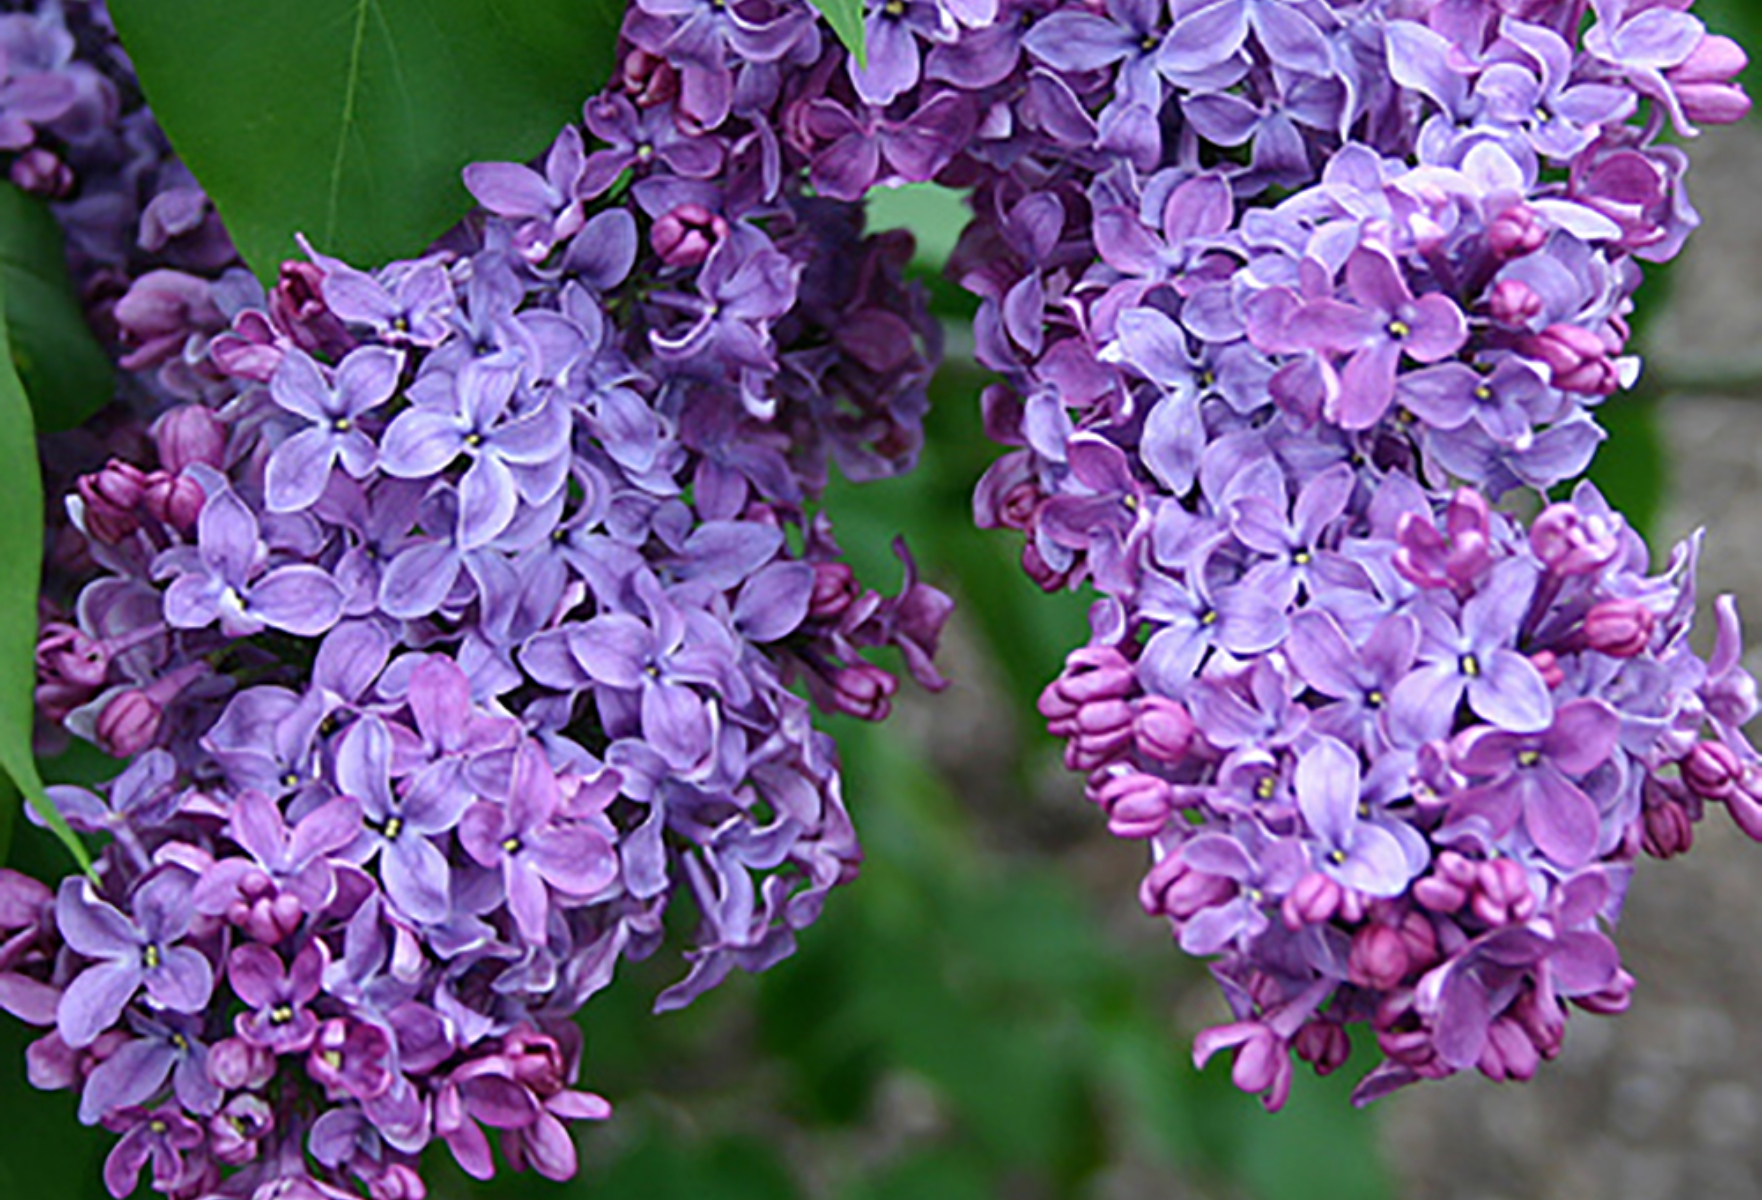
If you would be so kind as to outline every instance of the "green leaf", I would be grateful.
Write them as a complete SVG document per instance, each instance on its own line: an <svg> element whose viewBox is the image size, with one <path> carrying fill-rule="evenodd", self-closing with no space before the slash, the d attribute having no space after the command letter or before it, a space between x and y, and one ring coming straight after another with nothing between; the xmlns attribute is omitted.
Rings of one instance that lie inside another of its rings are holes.
<svg viewBox="0 0 1762 1200"><path fill-rule="evenodd" d="M867 199L866 224L872 232L904 227L913 234L916 242L914 263L939 273L953 251L962 231L971 221L972 213L962 193L933 183L921 183L874 189Z"/></svg>
<svg viewBox="0 0 1762 1200"><path fill-rule="evenodd" d="M863 0L809 0L813 5L827 20L841 41L855 58L860 66L867 66L866 47L866 35Z"/></svg>
<svg viewBox="0 0 1762 1200"><path fill-rule="evenodd" d="M0 477L13 481L6 521L0 522L0 766L68 848L83 869L90 870L89 854L48 799L32 754L33 694L35 679L34 653L37 636L37 603L43 545L43 495L30 407L13 361L9 343L0 335Z"/></svg>
<svg viewBox="0 0 1762 1200"><path fill-rule="evenodd" d="M320 250L369 266L419 253L470 208L460 169L476 160L524 161L539 154L610 76L623 6L618 0L304 0L240 5L233 0L112 0L110 10L159 123L214 202L245 259L265 282L297 251L293 235L304 232Z"/></svg>
<svg viewBox="0 0 1762 1200"><path fill-rule="evenodd" d="M55 431L73 428L86 420L114 396L115 380L111 362L87 323L67 269L62 231L45 204L7 183L0 183L0 277L6 296L5 315L15 367L22 381L39 429Z"/></svg>

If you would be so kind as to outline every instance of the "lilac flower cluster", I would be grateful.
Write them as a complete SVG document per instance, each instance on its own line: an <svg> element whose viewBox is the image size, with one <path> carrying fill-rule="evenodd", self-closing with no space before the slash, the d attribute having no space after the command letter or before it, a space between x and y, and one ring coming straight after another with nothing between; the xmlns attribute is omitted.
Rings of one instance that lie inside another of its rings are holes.
<svg viewBox="0 0 1762 1200"><path fill-rule="evenodd" d="M1363 1102L1408 1082L1476 1067L1494 1079L1525 1078L1559 1049L1568 1006L1617 1011L1632 987L1609 938L1634 856L1684 851L1707 800L1723 801L1752 832L1762 770L1739 729L1756 707L1728 601L1711 662L1689 649L1694 542L1651 577L1645 547L1590 487L1549 505L1547 492L1583 471L1601 438L1595 407L1636 375L1625 322L1643 262L1673 257L1697 219L1682 190L1686 157L1658 135L1743 116L1742 52L1674 3L1616 0L1318 3L1111 0L1104 7L1004 4L995 23L965 35L951 5L940 33L908 23L923 66L882 37L859 92L881 74L901 87L863 99L922 117L964 100L974 114L972 146L944 179L973 178L976 213L950 268L979 297L977 352L1004 379L985 396L988 431L1012 450L989 471L975 498L979 523L1025 533L1024 567L1044 588L1094 584L1093 637L1043 695L1041 709L1116 835L1150 843L1144 908L1171 921L1183 950L1209 957L1237 1019L1199 1037L1197 1061L1231 1048L1237 1085L1282 1104L1298 1057L1330 1072L1347 1059L1350 1025L1368 1026L1384 1058L1357 1089ZM1542 507L1529 526L1491 504L1526 490Z"/></svg>
<svg viewBox="0 0 1762 1200"><path fill-rule="evenodd" d="M101 790L58 786L51 796L74 830L103 838L95 878L69 877L55 891L9 872L0 877L0 1006L49 1030L29 1051L34 1083L80 1091L80 1117L119 1133L104 1176L118 1198L141 1180L170 1197L353 1196L421 1200L418 1153L438 1138L470 1175L492 1175L491 1130L511 1166L565 1179L577 1165L566 1122L607 1116L606 1101L573 1087L583 1050L572 1017L625 960L654 954L675 900L694 913L685 977L658 997L660 1010L685 1005L730 973L773 965L861 861L830 738L813 727L810 708L883 719L898 681L862 652L892 645L921 684L942 687L932 659L950 604L904 561L904 587L885 597L857 581L814 503L833 463L854 480L895 474L913 463L939 338L918 290L902 282L910 238L864 235L859 206L810 192L806 160L776 139L813 63L836 58L804 8L737 30L750 62L718 66L727 18L676 38L675 16L632 12L619 76L535 165L476 163L464 175L481 208L425 256L366 272L310 248L265 295L226 253L172 267L148 235L180 213L160 140L91 149L51 121L18 136L68 168L52 189L140 230L110 261L126 286L107 289L133 411L133 450L81 475L65 502L79 548L54 564L80 586L38 644L40 715L129 763ZM115 50L99 7L46 4L8 18L11 37L53 45L44 76L92 75L74 40ZM109 125L152 121L100 75Z"/></svg>

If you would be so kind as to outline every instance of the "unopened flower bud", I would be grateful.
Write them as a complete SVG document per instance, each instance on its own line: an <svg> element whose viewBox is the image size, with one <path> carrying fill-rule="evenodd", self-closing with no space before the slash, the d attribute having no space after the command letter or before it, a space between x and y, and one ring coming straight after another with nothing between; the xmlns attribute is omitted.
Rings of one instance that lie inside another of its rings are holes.
<svg viewBox="0 0 1762 1200"><path fill-rule="evenodd" d="M1536 901L1524 868L1510 858L1497 858L1479 864L1476 871L1477 890L1472 906L1477 916L1494 926L1524 921L1535 913Z"/></svg>
<svg viewBox="0 0 1762 1200"><path fill-rule="evenodd" d="M1107 815L1111 834L1124 839L1148 838L1158 833L1165 827L1174 808L1170 786L1166 781L1143 772L1127 771L1108 778L1096 791L1096 801Z"/></svg>
<svg viewBox="0 0 1762 1200"><path fill-rule="evenodd" d="M676 68L665 59L633 47L626 55L620 67L619 81L625 91L639 108L648 108L667 103L676 97L679 91L679 76Z"/></svg>
<svg viewBox="0 0 1762 1200"><path fill-rule="evenodd" d="M338 359L354 345L354 339L328 306L323 296L324 271L314 263L290 260L282 263L280 277L268 296L268 309L274 322L302 349L311 354Z"/></svg>
<svg viewBox="0 0 1762 1200"><path fill-rule="evenodd" d="M1619 598L1600 602L1592 607L1585 617L1584 630L1586 644L1593 650L1618 658L1631 658L1644 652L1649 644L1655 621L1654 615L1643 601L1633 598Z"/></svg>
<svg viewBox="0 0 1762 1200"><path fill-rule="evenodd" d="M1502 280L1492 288L1488 298L1488 312L1494 322L1505 327L1518 328L1526 326L1542 312L1544 305L1541 296L1527 284L1519 280Z"/></svg>
<svg viewBox="0 0 1762 1200"><path fill-rule="evenodd" d="M75 179L73 171L63 160L46 148L37 146L27 149L16 158L9 169L9 178L16 187L31 194L54 200L66 198L74 189Z"/></svg>
<svg viewBox="0 0 1762 1200"><path fill-rule="evenodd" d="M1023 570L1035 584L1047 593L1056 592L1066 586L1070 579L1070 570L1057 570L1048 564L1033 543L1029 542L1024 548L1021 561Z"/></svg>
<svg viewBox="0 0 1762 1200"><path fill-rule="evenodd" d="M1518 347L1524 356L1540 362L1549 368L1553 385L1562 390L1587 395L1603 396L1615 392L1619 385L1618 373L1609 349L1595 332L1575 325L1558 323L1550 326L1540 334L1524 338Z"/></svg>
<svg viewBox="0 0 1762 1200"><path fill-rule="evenodd" d="M1708 124L1730 124L1742 120L1749 112L1752 103L1741 87L1734 81L1748 66L1747 56L1741 46L1730 37L1707 34L1683 62L1663 72L1685 114L1692 121Z"/></svg>
<svg viewBox="0 0 1762 1200"><path fill-rule="evenodd" d="M1496 255L1506 259L1521 257L1539 250L1546 240L1546 230L1537 214L1529 206L1520 203L1507 208L1490 222L1487 229L1488 242Z"/></svg>
<svg viewBox="0 0 1762 1200"><path fill-rule="evenodd" d="M1394 928L1374 922L1362 928L1353 937L1348 964L1349 978L1357 985L1387 991L1399 985L1408 972L1409 962L1405 940Z"/></svg>
<svg viewBox="0 0 1762 1200"><path fill-rule="evenodd" d="M1195 731L1194 723L1186 708L1177 702L1161 696L1145 696L1136 701L1133 729L1136 747L1148 759L1170 765L1176 765L1184 761L1192 745Z"/></svg>
<svg viewBox="0 0 1762 1200"><path fill-rule="evenodd" d="M1623 1012L1629 1007L1636 980L1626 970L1618 968L1614 981L1600 991L1572 997L1573 1002L1588 1011L1602 1015L1611 1015Z"/></svg>
<svg viewBox="0 0 1762 1200"><path fill-rule="evenodd" d="M143 496L144 506L150 515L167 526L184 534L193 533L207 496L199 484L187 476L172 476L162 471L149 478Z"/></svg>
<svg viewBox="0 0 1762 1200"><path fill-rule="evenodd" d="M1140 885L1139 894L1141 905L1148 915L1165 915L1181 922L1207 908L1226 902L1236 894L1236 884L1228 878L1193 869L1177 854L1170 854L1155 864Z"/></svg>
<svg viewBox="0 0 1762 1200"><path fill-rule="evenodd" d="M75 627L60 623L52 623L44 627L35 655L40 675L47 681L58 681L89 689L101 687L107 678L110 656L104 644Z"/></svg>
<svg viewBox="0 0 1762 1200"><path fill-rule="evenodd" d="M1744 765L1735 752L1723 742L1703 740L1696 743L1687 756L1681 760L1681 773L1684 783L1697 794L1708 799L1726 800L1738 787L1744 775Z"/></svg>
<svg viewBox="0 0 1762 1200"><path fill-rule="evenodd" d="M833 690L833 706L837 711L865 720L878 721L886 718L891 710L890 698L898 689L898 680L886 671L867 663L860 663L854 666L841 668L833 672L831 679Z"/></svg>
<svg viewBox="0 0 1762 1200"><path fill-rule="evenodd" d="M142 689L128 689L114 696L99 715L94 729L98 744L106 753L119 758L133 757L151 746L157 737L163 720L163 708Z"/></svg>
<svg viewBox="0 0 1762 1200"><path fill-rule="evenodd" d="M810 617L819 620L832 620L843 614L861 593L861 587L849 565L841 562L823 562L814 564L814 583L808 610Z"/></svg>
<svg viewBox="0 0 1762 1200"><path fill-rule="evenodd" d="M1762 767L1751 765L1744 772L1737 786L1730 789L1723 799L1729 813L1734 821L1745 834L1753 840L1762 842L1762 797Z"/></svg>
<svg viewBox="0 0 1762 1200"><path fill-rule="evenodd" d="M1293 1049L1299 1058L1312 1064L1318 1076L1326 1076L1344 1064L1350 1056L1351 1046L1350 1038L1344 1027L1336 1021L1314 1018L1304 1025L1293 1040Z"/></svg>
<svg viewBox="0 0 1762 1200"><path fill-rule="evenodd" d="M425 1184L415 1170L406 1164L390 1163L379 1174L368 1180L369 1200L425 1200L428 1194Z"/></svg>
<svg viewBox="0 0 1762 1200"><path fill-rule="evenodd" d="M1031 480L1017 482L1005 492L998 506L997 514L1002 526L1026 532L1031 530L1036 516L1045 500L1045 496L1038 484Z"/></svg>
<svg viewBox="0 0 1762 1200"><path fill-rule="evenodd" d="M1534 1076L1540 1061L1540 1056L1528 1035L1516 1022L1501 1017L1489 1028L1487 1038L1477 1065L1483 1074L1495 1081L1517 1080L1526 1081Z"/></svg>
<svg viewBox="0 0 1762 1200"><path fill-rule="evenodd" d="M160 463L164 470L175 476L182 473L187 466L199 463L218 469L223 466L227 440L226 427L210 409L200 404L186 404L171 409L155 422L152 432Z"/></svg>
<svg viewBox="0 0 1762 1200"><path fill-rule="evenodd" d="M1686 852L1693 847L1694 835L1693 822L1688 813L1677 803L1668 801L1645 807L1642 815L1643 833L1642 847L1652 858L1667 859Z"/></svg>
<svg viewBox="0 0 1762 1200"><path fill-rule="evenodd" d="M729 228L725 219L697 203L686 203L669 210L656 219L650 233L651 245L665 264L672 267L691 268L702 263L713 248L727 237Z"/></svg>
<svg viewBox="0 0 1762 1200"><path fill-rule="evenodd" d="M1285 925L1294 932L1306 925L1326 922L1340 910L1345 891L1336 882L1324 875L1312 871L1299 879L1284 899L1281 910Z"/></svg>
<svg viewBox="0 0 1762 1200"><path fill-rule="evenodd" d="M1527 656L1549 689L1559 688L1565 681L1565 674L1556 654L1550 650L1539 650Z"/></svg>
<svg viewBox="0 0 1762 1200"><path fill-rule="evenodd" d="M1116 649L1110 646L1082 647L1067 656L1064 670L1042 696L1042 715L1050 717L1055 714L1046 710L1050 703L1058 712L1074 714L1077 709L1097 701L1127 698L1136 690L1136 671L1132 664ZM1056 698L1049 701L1048 694Z"/></svg>

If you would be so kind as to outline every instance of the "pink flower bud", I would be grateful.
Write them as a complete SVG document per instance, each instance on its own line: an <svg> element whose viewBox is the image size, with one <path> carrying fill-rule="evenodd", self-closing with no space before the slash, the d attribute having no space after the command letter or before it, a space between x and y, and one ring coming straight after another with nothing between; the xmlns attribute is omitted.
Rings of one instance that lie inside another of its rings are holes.
<svg viewBox="0 0 1762 1200"><path fill-rule="evenodd" d="M1170 854L1155 864L1140 885L1139 894L1141 905L1148 915L1165 915L1181 922L1207 908L1226 902L1236 894L1236 884L1228 878L1192 869L1176 854Z"/></svg>
<svg viewBox="0 0 1762 1200"><path fill-rule="evenodd" d="M1750 110L1751 102L1735 79L1748 65L1747 56L1741 46L1731 38L1718 35L1707 35L1684 61L1664 72L1686 116L1692 121L1709 124L1729 124L1742 120Z"/></svg>
<svg viewBox="0 0 1762 1200"><path fill-rule="evenodd" d="M1109 777L1097 790L1096 801L1108 816L1109 830L1114 836L1125 839L1148 838L1158 833L1165 827L1174 808L1170 786L1166 781L1143 772L1129 771Z"/></svg>
<svg viewBox="0 0 1762 1200"><path fill-rule="evenodd" d="M164 472L159 472L149 478L143 495L144 505L150 515L167 526L186 534L193 532L206 500L206 495L199 484L187 476L172 476Z"/></svg>
<svg viewBox="0 0 1762 1200"><path fill-rule="evenodd" d="M567 1085L567 1071L561 1050L554 1038L527 1027L521 1027L510 1032L503 1040L503 1054L511 1066L514 1080L544 1099L564 1090Z"/></svg>
<svg viewBox="0 0 1762 1200"><path fill-rule="evenodd" d="M140 504L147 480L146 473L129 463L112 458L101 471L84 478L91 480L89 499L97 499L120 510L132 510Z"/></svg>
<svg viewBox="0 0 1762 1200"><path fill-rule="evenodd" d="M1668 859L1691 849L1694 841L1693 821L1681 806L1671 801L1645 807L1642 816L1644 831L1642 845L1645 852L1655 858Z"/></svg>
<svg viewBox="0 0 1762 1200"><path fill-rule="evenodd" d="M1118 650L1110 646L1082 647L1068 655L1064 671L1052 686L1059 698L1071 705L1079 707L1098 701L1123 699L1131 695L1137 688L1135 668Z"/></svg>
<svg viewBox="0 0 1762 1200"><path fill-rule="evenodd" d="M1762 842L1762 801L1757 798L1762 789L1762 769L1753 765L1745 770L1738 786L1731 789L1723 798L1729 814L1740 829L1753 840Z"/></svg>
<svg viewBox="0 0 1762 1200"><path fill-rule="evenodd" d="M1470 890L1437 875L1431 875L1415 881L1412 889L1414 898L1419 904L1431 911L1447 914L1457 911L1468 899Z"/></svg>
<svg viewBox="0 0 1762 1200"><path fill-rule="evenodd" d="M686 203L673 208L656 219L650 233L651 245L665 264L672 267L696 267L704 261L712 249L727 237L729 230L727 223L721 216L696 203Z"/></svg>
<svg viewBox="0 0 1762 1200"><path fill-rule="evenodd" d="M187 466L199 463L218 469L223 466L227 440L227 428L210 409L198 404L187 404L170 409L154 423L152 433L161 466L172 475L180 475Z"/></svg>
<svg viewBox="0 0 1762 1200"><path fill-rule="evenodd" d="M141 689L129 689L114 696L96 719L95 734L97 742L106 753L119 758L133 757L151 746L157 737L163 718L163 710L157 702Z"/></svg>
<svg viewBox="0 0 1762 1200"><path fill-rule="evenodd" d="M1744 776L1744 765L1735 752L1723 742L1704 740L1696 743L1687 756L1681 760L1681 773L1684 783L1697 794L1708 799L1726 799L1737 789Z"/></svg>
<svg viewBox="0 0 1762 1200"><path fill-rule="evenodd" d="M1310 872L1298 880L1282 902L1281 911L1286 927L1294 931L1308 924L1318 924L1330 920L1340 908L1344 897L1344 889L1330 878L1317 872Z"/></svg>
<svg viewBox="0 0 1762 1200"><path fill-rule="evenodd" d="M1559 688L1565 681L1565 673L1559 663L1557 654L1550 650L1539 650L1527 656L1542 678L1546 686L1550 689Z"/></svg>
<svg viewBox="0 0 1762 1200"><path fill-rule="evenodd" d="M1153 761L1176 766L1185 760L1194 740L1195 726L1187 710L1177 702L1161 696L1144 696L1137 701L1133 727L1135 743L1140 753Z"/></svg>
<svg viewBox="0 0 1762 1200"><path fill-rule="evenodd" d="M1533 1077L1541 1059L1526 1032L1516 1023L1502 1017L1494 1022L1488 1031L1487 1039L1477 1065L1483 1074L1495 1081L1502 1082L1510 1079L1525 1081Z"/></svg>
<svg viewBox="0 0 1762 1200"><path fill-rule="evenodd" d="M1316 1018L1309 1021L1299 1030L1293 1041L1293 1050L1299 1058L1312 1064L1318 1076L1326 1076L1344 1064L1350 1056L1351 1046L1350 1038L1344 1027L1335 1021Z"/></svg>
<svg viewBox="0 0 1762 1200"><path fill-rule="evenodd" d="M663 58L633 47L626 55L620 67L619 83L639 108L648 108L667 103L679 94L679 76L676 68Z"/></svg>
<svg viewBox="0 0 1762 1200"><path fill-rule="evenodd" d="M1409 910L1393 927L1402 938L1409 964L1409 970L1422 972L1437 962L1440 956L1438 941L1433 922L1420 912Z"/></svg>
<svg viewBox="0 0 1762 1200"><path fill-rule="evenodd" d="M1539 250L1546 240L1546 230L1537 214L1526 205L1519 203L1505 210L1491 221L1487 230L1488 241L1496 256L1507 259L1521 257Z"/></svg>
<svg viewBox="0 0 1762 1200"><path fill-rule="evenodd" d="M1655 615L1642 601L1630 597L1599 602L1587 613L1584 624L1585 643L1592 649L1617 658L1631 658L1645 651L1648 647L1655 623Z"/></svg>
<svg viewBox="0 0 1762 1200"><path fill-rule="evenodd" d="M1488 312L1494 321L1503 326L1516 328L1526 326L1543 311L1543 299L1530 286L1518 280L1502 280L1493 287L1488 299Z"/></svg>
<svg viewBox="0 0 1762 1200"><path fill-rule="evenodd" d="M330 310L323 296L324 271L313 263L290 260L282 262L279 280L268 296L268 308L272 321L303 350L311 354L340 359L355 342L342 323Z"/></svg>
<svg viewBox="0 0 1762 1200"><path fill-rule="evenodd" d="M9 171L9 179L20 190L49 199L63 199L72 193L76 179L70 167L52 152L42 147L30 147L16 158Z"/></svg>
<svg viewBox="0 0 1762 1200"><path fill-rule="evenodd" d="M1393 989L1399 985L1408 972L1409 962L1405 941L1399 932L1386 925L1373 923L1360 929L1352 940L1348 964L1349 978L1358 985L1381 990Z"/></svg>
<svg viewBox="0 0 1762 1200"><path fill-rule="evenodd" d="M810 617L819 620L832 620L845 612L862 591L849 564L837 562L814 563L814 583L808 611Z"/></svg>
<svg viewBox="0 0 1762 1200"><path fill-rule="evenodd" d="M104 644L75 627L61 623L52 623L44 626L35 655L40 676L46 681L63 682L80 688L93 689L101 687L107 678L110 656Z"/></svg>
<svg viewBox="0 0 1762 1200"><path fill-rule="evenodd" d="M867 663L861 663L855 666L841 668L833 672L831 680L833 686L832 705L837 711L865 720L878 721L886 718L891 710L890 698L898 689L898 680L886 671Z"/></svg>
<svg viewBox="0 0 1762 1200"><path fill-rule="evenodd" d="M1588 395L1608 395L1618 389L1619 379L1608 348L1596 333L1576 325L1558 323L1550 326L1540 334L1523 338L1519 345L1520 353L1549 367L1553 385L1563 390Z"/></svg>
<svg viewBox="0 0 1762 1200"><path fill-rule="evenodd" d="M425 1183L412 1167L401 1163L386 1164L380 1174L368 1180L369 1200L425 1200L428 1194Z"/></svg>

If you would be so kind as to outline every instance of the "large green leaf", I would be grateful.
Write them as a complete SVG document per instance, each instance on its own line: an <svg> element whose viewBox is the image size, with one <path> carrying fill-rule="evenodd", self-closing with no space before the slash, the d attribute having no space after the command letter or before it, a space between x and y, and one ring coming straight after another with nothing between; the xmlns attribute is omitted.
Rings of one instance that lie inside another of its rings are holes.
<svg viewBox="0 0 1762 1200"><path fill-rule="evenodd" d="M116 386L111 362L87 323L66 266L61 229L44 203L5 183L0 183L0 276L6 296L5 317L15 366L27 392L38 428L53 431L78 426L112 398Z"/></svg>
<svg viewBox="0 0 1762 1200"><path fill-rule="evenodd" d="M12 359L10 347L0 330L0 477L12 480L6 520L0 522L0 766L57 833L84 870L90 867L89 855L46 796L32 753L33 691L35 680L34 654L37 635L37 604L43 546L43 494L30 406Z"/></svg>
<svg viewBox="0 0 1762 1200"><path fill-rule="evenodd" d="M266 281L296 250L294 235L303 232L322 250L368 265L417 254L470 207L459 173L472 160L525 160L537 155L610 75L622 5L618 0L259 0L111 0L110 9L156 116L175 148L208 190L246 260Z"/></svg>

